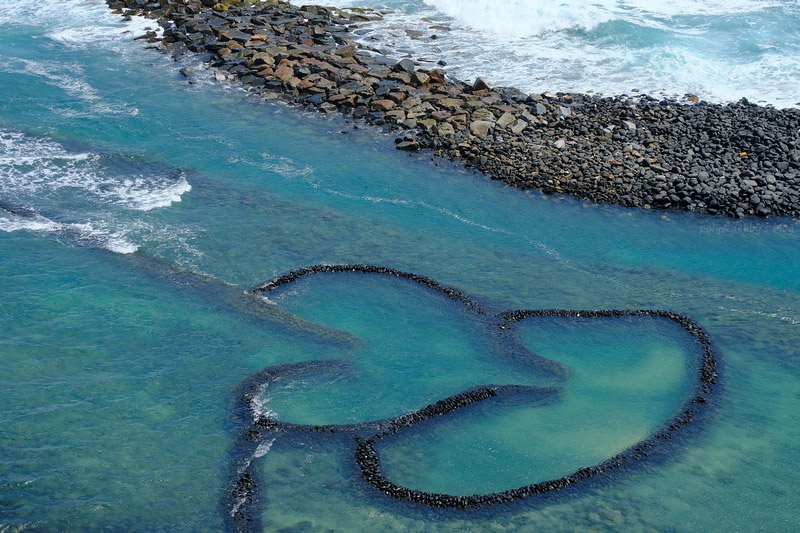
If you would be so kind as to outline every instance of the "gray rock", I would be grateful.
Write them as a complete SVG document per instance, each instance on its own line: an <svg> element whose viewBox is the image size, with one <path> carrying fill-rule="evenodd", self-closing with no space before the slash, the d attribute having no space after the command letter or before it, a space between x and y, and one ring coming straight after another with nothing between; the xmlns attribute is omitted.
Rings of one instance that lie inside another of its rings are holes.
<svg viewBox="0 0 800 533"><path fill-rule="evenodd" d="M497 121L497 125L500 127L505 127L512 123L516 120L515 116L508 112L505 112Z"/></svg>
<svg viewBox="0 0 800 533"><path fill-rule="evenodd" d="M400 72L405 72L409 74L413 73L415 69L415 65L413 60L406 58L401 60L394 65L393 70Z"/></svg>
<svg viewBox="0 0 800 533"><path fill-rule="evenodd" d="M472 121L488 121L493 123L496 119L494 115L490 110L484 108L480 108L475 110L472 114Z"/></svg>
<svg viewBox="0 0 800 533"><path fill-rule="evenodd" d="M472 86L473 91L486 90L490 90L491 88L482 78L478 77L475 81Z"/></svg>
<svg viewBox="0 0 800 533"><path fill-rule="evenodd" d="M486 137L493 128L495 123L485 120L477 120L470 123L470 130L472 134L481 137Z"/></svg>
<svg viewBox="0 0 800 533"><path fill-rule="evenodd" d="M509 125L509 128L512 133L516 135L520 134L528 125L526 121L521 119L518 119Z"/></svg>

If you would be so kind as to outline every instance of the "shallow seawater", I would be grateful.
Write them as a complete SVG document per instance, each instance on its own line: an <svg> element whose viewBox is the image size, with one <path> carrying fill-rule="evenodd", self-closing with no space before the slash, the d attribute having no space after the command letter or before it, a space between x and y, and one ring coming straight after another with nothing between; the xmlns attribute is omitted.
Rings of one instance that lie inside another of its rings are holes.
<svg viewBox="0 0 800 533"><path fill-rule="evenodd" d="M652 324L652 319L608 323L606 319L588 319L586 323L573 323L568 319L535 321L524 326L523 342L541 356L568 365L570 377L559 396L543 405L527 402L507 407L478 409L474 415L448 423L434 422L409 438L398 434L397 440L381 448L389 477L404 485L430 492L465 495L503 491L571 474L581 467L598 463L623 451L655 431L678 410L688 398L694 379L691 338L673 324Z"/></svg>
<svg viewBox="0 0 800 533"><path fill-rule="evenodd" d="M443 511L387 498L361 479L350 435L288 432L263 443L253 460L262 482L258 512L264 530L501 531L609 529L695 531L794 530L800 494L797 411L800 406L800 227L794 220L733 220L684 214L626 210L510 189L448 164L394 151L392 137L336 119L308 115L209 81L204 71L187 83L172 60L131 39L149 23L130 28L98 2L72 1L38 12L26 1L0 18L0 379L0 531L95 529L217 531L225 526L225 504L238 429L232 415L240 381L264 368L307 361L339 362L274 383L263 391L261 406L282 421L310 424L351 424L398 416L480 385L524 385L556 392L486 401L399 431L376 445L388 477L413 488L463 495L504 490L562 475L612 456L662 427L693 394L697 371L697 343L675 324L657 319L525 319L506 331L497 328L496 313L519 309L666 309L691 316L710 333L721 360L719 389L699 423L688 426L657 457L560 494L471 511ZM375 274L321 274L308 276L257 299L248 291L284 272L318 263L371 263L427 276L482 303L484 315L412 281Z"/></svg>

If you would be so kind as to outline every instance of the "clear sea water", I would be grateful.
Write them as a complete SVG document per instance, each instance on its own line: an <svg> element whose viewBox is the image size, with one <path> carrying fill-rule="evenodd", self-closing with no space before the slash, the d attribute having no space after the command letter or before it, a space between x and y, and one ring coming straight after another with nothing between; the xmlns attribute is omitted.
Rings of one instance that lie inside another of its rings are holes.
<svg viewBox="0 0 800 533"><path fill-rule="evenodd" d="M703 423L689 429L661 459L560 496L474 512L440 512L386 499L361 481L347 441L289 436L264 443L255 459L264 481L261 522L266 531L570 531L590 529L641 531L795 531L800 504L800 224L788 219L744 220L622 209L514 190L443 162L397 152L389 135L259 100L200 73L188 84L177 63L132 39L153 22L124 23L98 0L49 3L19 0L0 10L0 436L0 531L111 530L217 531L224 527L224 500L236 431L230 415L235 388L244 377L271 365L322 359L349 361L347 371L302 374L264 391L260 407L282 420L306 423L351 423L399 415L480 384L554 385L527 358L505 352L481 322L441 295L409 282L372 275L318 275L273 292L268 303L255 301L244 292L285 271L317 263L370 263L415 272L463 290L495 311L528 308L660 308L690 315L709 331L723 360L720 392ZM519 340L536 353L570 368L557 397L546 402L483 406L402 432L378 446L388 477L409 487L461 495L502 490L559 476L618 453L660 427L691 394L697 348L682 330L658 320L538 319L518 325Z"/></svg>
<svg viewBox="0 0 800 533"><path fill-rule="evenodd" d="M683 0L664 2L646 0L421 0L332 0L329 5L371 7L386 13L385 18L361 38L362 42L394 57L411 57L431 66L443 59L449 73L469 82L480 75L493 84L516 87L527 92L593 92L609 96L647 94L656 97L682 98L689 93L711 102L731 102L746 97L751 101L783 107L800 106L800 4L793 0Z"/></svg>

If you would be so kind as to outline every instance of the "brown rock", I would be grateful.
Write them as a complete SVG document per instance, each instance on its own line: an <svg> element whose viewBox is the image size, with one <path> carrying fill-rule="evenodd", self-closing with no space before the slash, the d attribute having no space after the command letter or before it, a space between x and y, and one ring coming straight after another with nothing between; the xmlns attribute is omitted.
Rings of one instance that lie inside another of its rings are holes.
<svg viewBox="0 0 800 533"><path fill-rule="evenodd" d="M348 67L352 64L356 64L357 60L353 57L352 57L346 56L348 57L338 57L337 62L340 66L344 67Z"/></svg>
<svg viewBox="0 0 800 533"><path fill-rule="evenodd" d="M264 53L258 53L251 57L252 65L257 66L261 65L272 66L275 64L274 58L268 54Z"/></svg>
<svg viewBox="0 0 800 533"><path fill-rule="evenodd" d="M396 150L409 151L416 151L420 149L420 144L416 141L402 141L396 145Z"/></svg>
<svg viewBox="0 0 800 533"><path fill-rule="evenodd" d="M283 81L287 81L294 76L294 70L291 66L284 64L280 64L274 71L275 76Z"/></svg>
<svg viewBox="0 0 800 533"><path fill-rule="evenodd" d="M444 136L449 135L454 135L455 131L453 125L449 123L440 123L437 128L437 133Z"/></svg>
<svg viewBox="0 0 800 533"><path fill-rule="evenodd" d="M413 73L410 78L411 83L415 86L422 86L429 82L431 78L427 73L418 70Z"/></svg>
<svg viewBox="0 0 800 533"><path fill-rule="evenodd" d="M365 67L364 66L357 63L353 63L355 64L348 65L348 67L352 72L360 74L365 74L369 72L369 68Z"/></svg>
<svg viewBox="0 0 800 533"><path fill-rule="evenodd" d="M329 97L328 100L329 102L338 104L340 103L344 104L346 102L350 102L354 103L354 99L348 95L340 94L336 94Z"/></svg>
<svg viewBox="0 0 800 533"><path fill-rule="evenodd" d="M350 44L338 49L334 51L334 55L335 54L342 57L353 57L357 54L357 49L354 44Z"/></svg>
<svg viewBox="0 0 800 533"><path fill-rule="evenodd" d="M433 119L421 119L423 120L418 120L418 125L426 130L430 130L432 129L437 125L437 121Z"/></svg>
<svg viewBox="0 0 800 533"><path fill-rule="evenodd" d="M429 75L432 83L445 83L445 74L442 70L438 69L434 69L429 71Z"/></svg>
<svg viewBox="0 0 800 533"><path fill-rule="evenodd" d="M461 99L453 98L444 98L439 100L439 104L444 107L451 110L455 110L461 107L465 103Z"/></svg>
<svg viewBox="0 0 800 533"><path fill-rule="evenodd" d="M238 41L242 43L249 41L251 39L251 35L243 32L239 30L230 28L232 29L227 29L220 32L218 37L220 41Z"/></svg>
<svg viewBox="0 0 800 533"><path fill-rule="evenodd" d="M417 97L415 96L411 96L404 100L403 104L402 104L405 109L410 109L414 107L418 106L421 104L421 100Z"/></svg>
<svg viewBox="0 0 800 533"><path fill-rule="evenodd" d="M272 47L264 48L263 52L270 54L272 56L277 56L283 54L287 54L288 48L284 46L276 46Z"/></svg>
<svg viewBox="0 0 800 533"><path fill-rule="evenodd" d="M381 99L379 100L375 100L370 103L370 107L375 110L382 111L388 111L395 107L396 103L392 100L386 99Z"/></svg>
<svg viewBox="0 0 800 533"><path fill-rule="evenodd" d="M322 89L331 89L336 87L336 83L332 81L322 77L321 77L313 83L315 86Z"/></svg>
<svg viewBox="0 0 800 533"><path fill-rule="evenodd" d="M404 84L410 84L412 80L411 76L407 73L403 72L394 72L388 75L388 79L398 81Z"/></svg>

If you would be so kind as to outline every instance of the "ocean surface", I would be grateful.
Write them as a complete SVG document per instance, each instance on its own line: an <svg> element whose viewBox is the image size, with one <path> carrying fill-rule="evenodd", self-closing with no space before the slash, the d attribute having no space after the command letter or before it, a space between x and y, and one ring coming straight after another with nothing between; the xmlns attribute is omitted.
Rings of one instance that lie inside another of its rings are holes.
<svg viewBox="0 0 800 533"><path fill-rule="evenodd" d="M646 94L658 98L665 97L682 99L689 93L708 101L726 103L746 97L750 101L782 107L800 106L800 4L793 0L684 0L664 2L645 0L417 0L331 0L328 4L343 7L371 7L385 14L384 20L368 27L360 41L393 57L411 57L433 66L443 60L449 73L470 82L480 75L492 84L516 87L527 92L593 92L608 96Z"/></svg>
<svg viewBox="0 0 800 533"><path fill-rule="evenodd" d="M353 458L353 442L323 435L279 435L260 443L251 459L262 481L257 517L265 531L573 531L585 529L643 531L795 531L800 501L800 223L788 219L744 220L620 208L514 190L442 161L395 151L392 136L337 118L301 112L217 82L191 57L177 62L135 40L153 21L124 22L99 0L16 1L0 9L0 432L0 532L39 530L218 531L225 527L237 430L232 414L240 381L264 367L326 359L343 363L329 372L303 372L260 391L260 413L303 424L351 424L398 416L476 386L510 384L555 387L559 394L547 401L482 405L404 430L377 446L387 477L413 489L461 495L501 491L558 477L618 454L663 426L691 397L696 379L698 346L683 330L658 319L527 319L512 329L521 345L569 370L559 381L533 364L525 351L509 351L487 325L444 296L412 282L373 274L323 274L306 277L258 299L247 292L284 272L314 264L365 263L418 273L467 293L491 312L518 309L665 309L691 316L710 333L721 360L718 392L699 421L687 427L653 459L556 495L473 511L442 511L389 499L363 481ZM696 14L653 13L640 6L596 3L583 10L568 2L550 14L557 33L617 50L605 41L620 26L621 51L637 35L662 32L664 40L700 38L700 32L663 30L673 18L693 29L754 22L780 51L751 49L762 59L744 65L734 97L762 93L775 105L792 100L787 84L797 85L797 20L794 2L688 4ZM422 16L468 29L470 22L454 1L396 5L409 19ZM620 89L587 70L580 87L561 86L569 69L537 82L542 89ZM545 34L543 27L515 16L513 32ZM787 76L767 75L775 53L783 58ZM696 82L712 93L726 82L699 77ZM599 68L585 47L569 52ZM783 40L766 23L787 24ZM189 80L178 72L185 66L201 69ZM676 82L666 92L700 91ZM457 69L459 52L443 55ZM623 83L647 88L635 75ZM477 26L472 34L487 36L490 29Z"/></svg>

